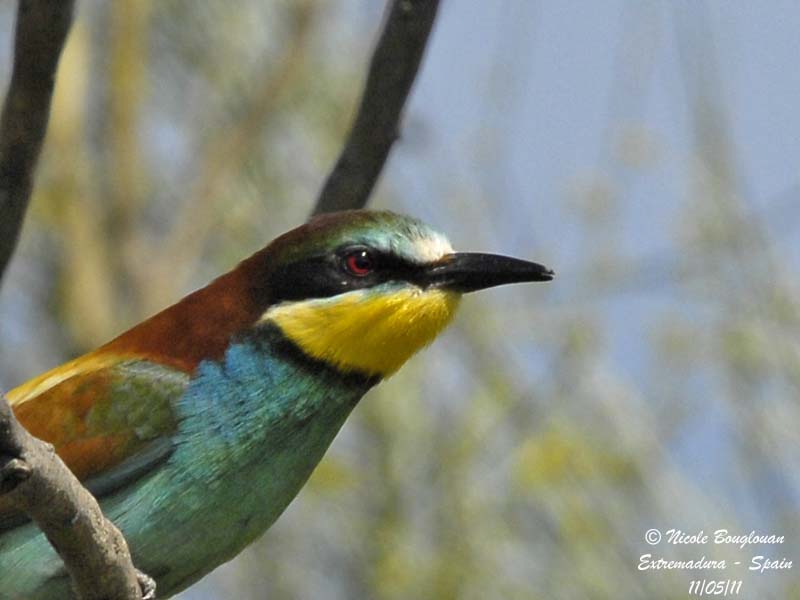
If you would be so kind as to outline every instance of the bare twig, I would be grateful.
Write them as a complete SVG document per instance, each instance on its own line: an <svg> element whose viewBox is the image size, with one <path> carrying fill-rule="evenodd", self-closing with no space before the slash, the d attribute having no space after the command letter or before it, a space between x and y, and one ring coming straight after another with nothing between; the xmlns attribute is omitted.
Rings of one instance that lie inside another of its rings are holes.
<svg viewBox="0 0 800 600"><path fill-rule="evenodd" d="M0 120L0 278L4 271L16 245L30 195L34 171L46 130L58 60L71 24L73 0L20 0L16 24L14 61L11 80Z"/></svg>
<svg viewBox="0 0 800 600"><path fill-rule="evenodd" d="M17 508L26 512L45 534L62 559L71 577L76 594L82 600L106 599L135 600L152 595L156 586L152 580L134 569L125 539L116 527L104 517L97 502L53 451L53 447L32 436L15 419L5 398L0 401L0 492Z"/></svg>
<svg viewBox="0 0 800 600"><path fill-rule="evenodd" d="M154 593L154 582L134 569L124 537L102 514L96 501L55 454L52 447L30 435L16 420L4 396L0 401L0 495L18 509L25 512L40 528L63 560L77 594L82 600L103 598L107 599L136 600ZM47 127L58 61L71 24L73 9L73 0L19 0L15 33L15 55L11 81L0 120L0 277L4 271L16 244L29 200L35 168Z"/></svg>
<svg viewBox="0 0 800 600"><path fill-rule="evenodd" d="M397 136L402 111L418 70L437 11L439 0L393 0L385 26L372 58L364 91L357 115L345 145L317 200L313 215L365 206L385 162L391 147Z"/></svg>

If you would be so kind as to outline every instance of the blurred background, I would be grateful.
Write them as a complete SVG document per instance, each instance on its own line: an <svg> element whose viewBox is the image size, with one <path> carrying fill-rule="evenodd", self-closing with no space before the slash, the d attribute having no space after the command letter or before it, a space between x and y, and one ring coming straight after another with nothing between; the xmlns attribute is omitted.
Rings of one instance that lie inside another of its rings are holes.
<svg viewBox="0 0 800 600"><path fill-rule="evenodd" d="M691 578L743 580L741 598L800 598L800 567L761 575L745 570L753 555L800 561L800 415L797 402L800 383L800 116L800 5L794 2L601 2L445 0L394 152L371 204L420 217L448 234L456 248L516 255L543 262L558 272L553 284L501 288L467 298L455 323L441 339L362 401L302 493L260 542L180 596L185 600L287 598L685 598ZM6 389L97 345L198 287L306 218L349 125L385 7L380 1L223 0L83 0L62 62L49 134L22 240L0 294L0 388ZM647 545L643 536L649 528L785 535L785 543L758 547ZM639 571L639 556L743 561L725 571ZM0 72L8 80L14 3L0 5Z"/></svg>

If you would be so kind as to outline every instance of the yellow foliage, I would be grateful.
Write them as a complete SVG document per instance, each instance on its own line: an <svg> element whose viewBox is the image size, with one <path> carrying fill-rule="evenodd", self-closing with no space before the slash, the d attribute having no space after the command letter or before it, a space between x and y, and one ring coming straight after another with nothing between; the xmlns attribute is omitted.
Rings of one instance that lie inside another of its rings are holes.
<svg viewBox="0 0 800 600"><path fill-rule="evenodd" d="M356 479L346 463L338 459L334 456L328 456L322 460L312 474L307 485L308 489L318 493L325 493L336 492L353 487Z"/></svg>
<svg viewBox="0 0 800 600"><path fill-rule="evenodd" d="M517 449L514 474L515 481L524 488L534 488L558 485L597 477L607 480L624 481L635 474L635 465L631 459L623 454L601 447L583 433L563 424L555 423L543 432L529 438Z"/></svg>

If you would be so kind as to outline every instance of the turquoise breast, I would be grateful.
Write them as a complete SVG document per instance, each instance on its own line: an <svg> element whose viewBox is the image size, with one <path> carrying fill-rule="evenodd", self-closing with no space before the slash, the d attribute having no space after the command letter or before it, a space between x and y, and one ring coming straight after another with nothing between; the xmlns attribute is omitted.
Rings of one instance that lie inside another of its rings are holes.
<svg viewBox="0 0 800 600"><path fill-rule="evenodd" d="M175 408L179 424L172 455L148 475L100 502L105 512L122 530L128 541L137 567L157 579L159 599L176 593L237 554L275 522L306 481L357 402L377 380L342 373L305 357L271 326L230 346L221 362L201 362ZM14 570L31 581L25 598L65 597L70 585L57 556L34 526L27 525L8 533L8 546L25 561L16 560ZM0 568L9 563L0 556ZM24 587L14 586L18 594Z"/></svg>

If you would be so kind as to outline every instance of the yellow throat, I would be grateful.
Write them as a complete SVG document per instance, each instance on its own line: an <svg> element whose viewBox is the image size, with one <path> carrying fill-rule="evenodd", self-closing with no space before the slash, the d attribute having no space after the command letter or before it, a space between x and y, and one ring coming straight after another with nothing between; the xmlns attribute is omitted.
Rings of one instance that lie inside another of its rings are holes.
<svg viewBox="0 0 800 600"><path fill-rule="evenodd" d="M261 320L274 322L290 340L311 357L327 362L346 372L354 371L387 377L395 372L415 353L433 340L452 319L460 299L460 294L439 289L424 290L411 286L384 293L367 290L359 290L324 299L315 299L281 304L271 308L264 314Z"/></svg>

